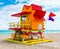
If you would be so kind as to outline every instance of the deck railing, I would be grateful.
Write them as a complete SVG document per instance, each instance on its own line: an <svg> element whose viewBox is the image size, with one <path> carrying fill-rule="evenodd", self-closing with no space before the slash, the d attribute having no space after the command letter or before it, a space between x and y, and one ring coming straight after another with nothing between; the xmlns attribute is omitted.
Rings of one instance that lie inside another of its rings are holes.
<svg viewBox="0 0 60 49"><path fill-rule="evenodd" d="M20 24L15 22L10 22L12 23L9 23L10 28L20 28Z"/></svg>
<svg viewBox="0 0 60 49"><path fill-rule="evenodd" d="M31 28L30 22L26 21L23 22L22 20L21 23L12 22L8 24L10 24L10 28L29 28L27 29Z"/></svg>

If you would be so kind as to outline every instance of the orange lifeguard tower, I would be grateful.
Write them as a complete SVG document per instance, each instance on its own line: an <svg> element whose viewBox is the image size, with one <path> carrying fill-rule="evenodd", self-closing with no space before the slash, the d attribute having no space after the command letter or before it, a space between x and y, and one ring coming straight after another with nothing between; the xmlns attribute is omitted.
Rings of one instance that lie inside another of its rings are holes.
<svg viewBox="0 0 60 49"><path fill-rule="evenodd" d="M43 39L43 35L42 32L43 32L45 28L44 27L44 21L45 21L44 17L46 13L47 12L42 10L42 6L34 5L36 4L31 4L30 6L24 5L24 6L22 10L22 12L16 14L12 14L12 16L19 17L20 19L19 24L17 23L18 24L13 23L9 23L11 24L9 25L14 27L12 29L11 27L8 29L16 31L15 32L13 35L13 39L16 40L20 40L20 38L23 42L28 36L28 40L31 39L33 39L33 36L36 35L38 36L39 33L40 37L39 38Z"/></svg>
<svg viewBox="0 0 60 49"><path fill-rule="evenodd" d="M41 6L36 5L32 4L30 6L24 5L23 10L22 8L22 12L16 14L12 14L12 16L19 17L20 19L19 23L20 21L20 26L19 24L15 25L13 22L12 24L14 24L14 27L13 28L9 28L10 30L21 31L21 30L25 31L29 31L30 29L31 33L33 31L39 31L37 32L45 30L44 29L44 21L45 19L44 18L46 11L43 11ZM16 29L15 27L16 25Z"/></svg>

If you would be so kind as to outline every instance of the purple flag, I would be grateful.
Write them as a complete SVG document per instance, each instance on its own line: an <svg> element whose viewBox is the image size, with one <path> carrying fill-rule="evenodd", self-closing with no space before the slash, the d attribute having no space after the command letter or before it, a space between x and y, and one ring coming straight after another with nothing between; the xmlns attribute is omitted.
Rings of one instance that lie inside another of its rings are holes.
<svg viewBox="0 0 60 49"><path fill-rule="evenodd" d="M49 19L47 20L50 20L54 22L54 19L53 18L49 16Z"/></svg>

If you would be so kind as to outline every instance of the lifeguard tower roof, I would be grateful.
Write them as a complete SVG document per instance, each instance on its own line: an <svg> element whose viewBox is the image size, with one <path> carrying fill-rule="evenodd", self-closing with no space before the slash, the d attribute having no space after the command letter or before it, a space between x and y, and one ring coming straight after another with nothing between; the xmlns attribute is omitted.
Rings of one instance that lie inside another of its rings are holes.
<svg viewBox="0 0 60 49"><path fill-rule="evenodd" d="M31 9L36 11L34 15L34 16L39 15L38 12L40 12L40 16L44 16L46 12L47 11L42 11L42 6L34 5L36 4L31 4L30 6L24 5L24 7L28 9L28 8L32 7L33 8ZM20 17L20 15L26 14L30 14L32 12L25 11L24 12L20 12L16 14L12 14L12 16L19 17Z"/></svg>

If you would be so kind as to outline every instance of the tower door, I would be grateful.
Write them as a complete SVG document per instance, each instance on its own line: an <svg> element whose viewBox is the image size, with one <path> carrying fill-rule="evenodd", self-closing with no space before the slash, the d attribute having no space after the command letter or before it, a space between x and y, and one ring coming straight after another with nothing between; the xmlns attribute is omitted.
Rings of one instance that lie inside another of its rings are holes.
<svg viewBox="0 0 60 49"><path fill-rule="evenodd" d="M21 20L21 27L24 29L29 29L30 27L30 23L31 22L27 21L27 16L26 15L22 15Z"/></svg>
<svg viewBox="0 0 60 49"><path fill-rule="evenodd" d="M42 24L38 24L38 29L42 29Z"/></svg>

